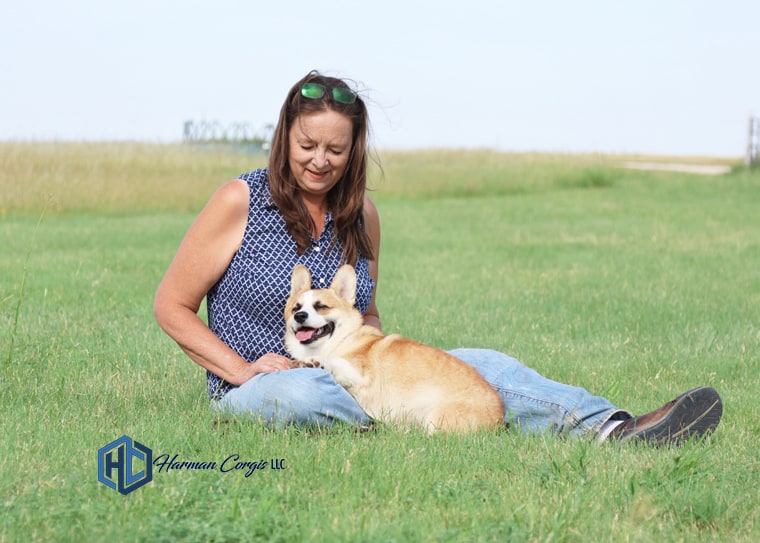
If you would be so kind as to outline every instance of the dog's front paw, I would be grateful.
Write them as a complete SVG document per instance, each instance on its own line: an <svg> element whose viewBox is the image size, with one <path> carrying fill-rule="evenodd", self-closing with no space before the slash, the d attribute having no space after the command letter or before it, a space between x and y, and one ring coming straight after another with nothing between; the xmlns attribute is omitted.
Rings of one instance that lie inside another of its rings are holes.
<svg viewBox="0 0 760 543"><path fill-rule="evenodd" d="M291 368L321 368L320 364L317 360L312 358L304 361L302 360L295 360L291 361Z"/></svg>
<svg viewBox="0 0 760 543"><path fill-rule="evenodd" d="M322 367L320 363L317 359L312 358L304 362L304 367L315 368L320 368Z"/></svg>

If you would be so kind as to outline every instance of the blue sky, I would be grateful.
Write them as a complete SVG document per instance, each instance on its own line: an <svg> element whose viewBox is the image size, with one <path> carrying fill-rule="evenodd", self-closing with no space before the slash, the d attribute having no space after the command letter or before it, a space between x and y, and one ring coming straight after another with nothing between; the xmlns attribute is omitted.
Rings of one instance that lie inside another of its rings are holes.
<svg viewBox="0 0 760 543"><path fill-rule="evenodd" d="M364 2L347 0L268 2L236 0L193 1L19 0L4 3L0 20L0 140L138 140L164 142L181 140L183 121L248 122L258 127L275 121L284 95L293 83L312 69L355 80L370 105L376 148L442 147L567 152L628 152L685 155L743 156L746 148L748 117L760 114L760 2L753 0L694 1L640 0L635 2L603 1L402 1Z"/></svg>

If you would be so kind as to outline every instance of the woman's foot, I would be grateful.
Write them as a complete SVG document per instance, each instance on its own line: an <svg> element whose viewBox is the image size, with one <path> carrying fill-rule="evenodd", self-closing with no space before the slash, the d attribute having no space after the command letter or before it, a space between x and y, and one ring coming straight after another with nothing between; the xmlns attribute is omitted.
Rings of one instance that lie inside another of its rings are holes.
<svg viewBox="0 0 760 543"><path fill-rule="evenodd" d="M689 391L651 412L624 421L612 431L610 438L622 441L640 440L659 445L682 443L692 439L699 439L709 434L717 427L722 415L722 401L717 391L711 387L700 387Z"/></svg>

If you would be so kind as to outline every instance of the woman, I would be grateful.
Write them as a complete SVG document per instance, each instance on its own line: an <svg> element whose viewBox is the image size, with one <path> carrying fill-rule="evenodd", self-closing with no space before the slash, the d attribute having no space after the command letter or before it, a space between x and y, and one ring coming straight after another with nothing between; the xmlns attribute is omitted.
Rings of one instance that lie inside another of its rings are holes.
<svg viewBox="0 0 760 543"><path fill-rule="evenodd" d="M247 173L218 189L190 228L157 291L154 308L157 321L193 361L206 369L211 404L218 410L259 418L273 425L306 424L328 425L337 420L365 426L373 422L326 371L308 368L291 369L283 344L283 311L293 268L298 262L309 267L316 285L329 285L339 265L348 262L358 271L357 305L367 324L380 328L379 313L375 302L380 242L380 223L376 208L366 196L368 114L364 102L344 81L311 72L291 88L283 105L273 139L269 168ZM583 389L551 381L504 354L484 349L458 349L451 353L473 366L499 391L505 406L505 421L528 431L551 431L564 435L640 439L661 443L681 441L713 431L723 412L717 391L705 386L685 393L654 412L636 418ZM196 315L205 296L208 308L208 326Z"/></svg>

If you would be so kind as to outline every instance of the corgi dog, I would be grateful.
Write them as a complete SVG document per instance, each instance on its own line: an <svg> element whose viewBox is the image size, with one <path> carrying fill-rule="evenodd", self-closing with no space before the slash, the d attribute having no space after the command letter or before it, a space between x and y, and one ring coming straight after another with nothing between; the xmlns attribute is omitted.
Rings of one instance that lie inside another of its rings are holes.
<svg viewBox="0 0 760 543"><path fill-rule="evenodd" d="M332 374L336 382L345 388L371 418L405 428L413 426L423 427L430 432L441 431L467 432L481 428L495 428L504 425L504 410L500 396L473 367L438 348L422 344L397 334L385 335L375 327L364 325L361 313L354 307L356 292L356 276L353 267L345 265L338 270L330 288L311 290L311 273L305 266L297 265L292 273L290 293L285 308L286 331L284 339L286 348L295 361L293 366L322 368Z"/></svg>

